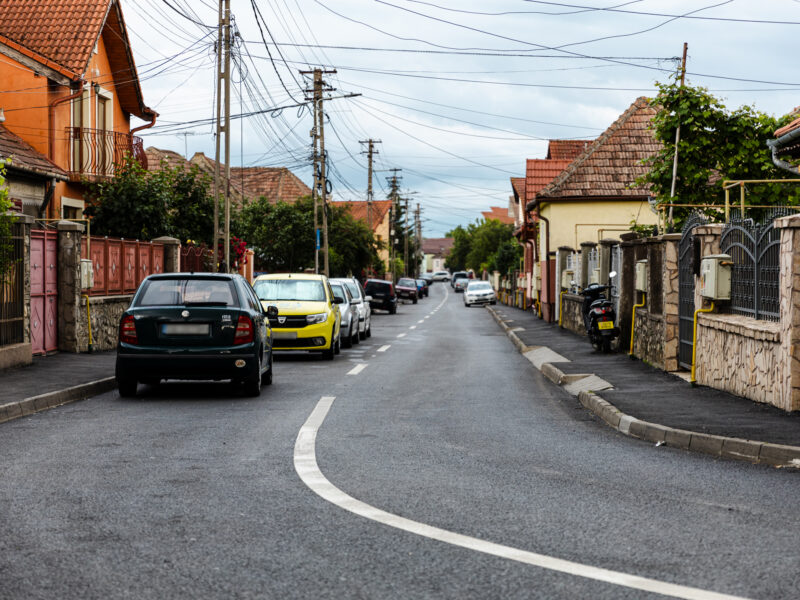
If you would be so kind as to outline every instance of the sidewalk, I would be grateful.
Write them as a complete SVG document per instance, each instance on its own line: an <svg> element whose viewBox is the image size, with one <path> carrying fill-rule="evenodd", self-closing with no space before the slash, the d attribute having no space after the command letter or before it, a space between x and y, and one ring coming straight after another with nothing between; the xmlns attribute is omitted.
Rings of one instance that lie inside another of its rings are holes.
<svg viewBox="0 0 800 600"><path fill-rule="evenodd" d="M34 357L32 365L0 371L0 423L69 402L81 400L113 389L117 386L114 380L115 351L86 354L60 353L45 357Z"/></svg>
<svg viewBox="0 0 800 600"><path fill-rule="evenodd" d="M488 308L518 348L544 375L578 398L581 403L619 432L651 442L724 457L781 466L800 467L800 415L792 414L724 392L701 386L693 386L683 379L632 359L625 353L605 354L594 351L586 338L545 322L531 312L497 304Z"/></svg>

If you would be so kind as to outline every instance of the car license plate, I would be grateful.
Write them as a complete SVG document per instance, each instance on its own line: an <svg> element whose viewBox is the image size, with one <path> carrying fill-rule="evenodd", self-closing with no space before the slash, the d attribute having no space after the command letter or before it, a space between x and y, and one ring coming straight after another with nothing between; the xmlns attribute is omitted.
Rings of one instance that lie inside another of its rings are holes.
<svg viewBox="0 0 800 600"><path fill-rule="evenodd" d="M171 323L162 325L162 333L166 335L209 335L210 328L208 323L197 324L195 323Z"/></svg>
<svg viewBox="0 0 800 600"><path fill-rule="evenodd" d="M273 339L277 340L281 339L285 340L290 339L297 339L297 332L277 331L273 331Z"/></svg>
<svg viewBox="0 0 800 600"><path fill-rule="evenodd" d="M598 322L598 328L602 330L611 329L613 329L614 325L612 321L602 321Z"/></svg>

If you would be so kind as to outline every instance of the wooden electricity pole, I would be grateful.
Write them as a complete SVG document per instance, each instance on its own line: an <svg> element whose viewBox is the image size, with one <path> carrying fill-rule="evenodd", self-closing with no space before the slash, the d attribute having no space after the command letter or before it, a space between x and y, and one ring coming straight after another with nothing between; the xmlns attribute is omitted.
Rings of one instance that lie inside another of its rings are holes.
<svg viewBox="0 0 800 600"><path fill-rule="evenodd" d="M390 228L389 233L390 255L390 263L389 267L392 275L392 281L395 282L395 242L396 236L395 223L398 217L399 203L399 179L403 179L396 174L403 169L394 168L389 170L394 174L386 179L390 186L389 199L392 202L390 210Z"/></svg>
<svg viewBox="0 0 800 600"><path fill-rule="evenodd" d="M213 251L214 268L218 269L220 264L219 247L220 239L224 239L224 271L229 273L230 267L230 112L230 65L231 29L230 0L220 0L219 7L219 26L217 46L217 79L216 136L214 182L214 228ZM223 133L225 138L224 150L225 178L224 205L224 230L221 235L219 223L220 217L219 211L221 138ZM224 118L222 112L224 108Z"/></svg>
<svg viewBox="0 0 800 600"><path fill-rule="evenodd" d="M405 204L404 209L405 214L404 217L405 221L404 226L404 275L407 276L409 275L409 267L408 263L409 257L409 239L408 216L408 197L403 200Z"/></svg>
<svg viewBox="0 0 800 600"><path fill-rule="evenodd" d="M680 139L680 120L676 128L675 143L671 188L670 198L674 198L675 194L678 163L678 146ZM683 52L680 73L680 87L684 88L685 79L688 43L684 43L683 48ZM669 224L670 228L674 226L673 213L673 207L670 205L669 214Z"/></svg>
<svg viewBox="0 0 800 600"><path fill-rule="evenodd" d="M421 264L422 248L422 234L421 227L420 208L420 204L417 203L415 214L415 235L417 246L417 250L415 253L415 266L416 275L418 276L422 274L418 266Z"/></svg>
<svg viewBox="0 0 800 600"><path fill-rule="evenodd" d="M361 144L368 144L367 157L368 155L368 177L367 200L367 222L370 232L372 231L372 213L373 191L373 155L377 153L377 150L375 150L374 145L382 142L379 140L367 139L369 140L360 141Z"/></svg>

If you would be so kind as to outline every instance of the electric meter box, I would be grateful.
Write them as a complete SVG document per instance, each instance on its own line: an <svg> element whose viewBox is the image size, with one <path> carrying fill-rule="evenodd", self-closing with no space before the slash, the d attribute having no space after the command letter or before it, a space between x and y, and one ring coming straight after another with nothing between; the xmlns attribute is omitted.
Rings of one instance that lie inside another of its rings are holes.
<svg viewBox="0 0 800 600"><path fill-rule="evenodd" d="M700 272L700 292L702 297L718 300L730 300L731 284L731 256L724 254L710 255L702 258Z"/></svg>
<svg viewBox="0 0 800 600"><path fill-rule="evenodd" d="M635 271L635 291L645 292L647 291L648 269L648 261L644 259L636 262Z"/></svg>
<svg viewBox="0 0 800 600"><path fill-rule="evenodd" d="M81 289L91 289L94 285L93 273L94 273L92 260L88 259L80 259L80 277Z"/></svg>
<svg viewBox="0 0 800 600"><path fill-rule="evenodd" d="M572 283L574 279L574 272L571 270L565 270L562 272L561 285L561 289L569 289L572 287Z"/></svg>

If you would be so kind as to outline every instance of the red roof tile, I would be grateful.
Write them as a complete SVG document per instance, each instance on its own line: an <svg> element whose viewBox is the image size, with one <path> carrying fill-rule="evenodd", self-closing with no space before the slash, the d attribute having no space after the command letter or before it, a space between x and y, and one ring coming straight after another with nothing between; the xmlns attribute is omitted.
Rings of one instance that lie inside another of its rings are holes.
<svg viewBox="0 0 800 600"><path fill-rule="evenodd" d="M251 167L237 168L231 167L231 183L239 189L245 197L252 199L264 197L274 203L280 201L293 203L303 197L311 195L312 190L286 167Z"/></svg>
<svg viewBox="0 0 800 600"><path fill-rule="evenodd" d="M528 159L526 162L526 175L525 194L524 198L526 203L535 199L536 195L550 183L569 166L572 160L544 159Z"/></svg>
<svg viewBox="0 0 800 600"><path fill-rule="evenodd" d="M526 178L522 177L516 178L510 178L511 183L515 196L515 200L520 200L524 201L525 197Z"/></svg>
<svg viewBox="0 0 800 600"><path fill-rule="evenodd" d="M638 197L648 195L649 189L635 185L635 180L646 173L647 167L641 162L654 155L661 148L650 128L650 121L657 111L650 104L647 98L640 97L598 138L551 183L539 193L539 197L557 198L576 197Z"/></svg>
<svg viewBox="0 0 800 600"><path fill-rule="evenodd" d="M422 243L422 252L425 254L429 254L437 256L444 257L448 255L454 244L454 238L445 237L447 238L423 238Z"/></svg>
<svg viewBox="0 0 800 600"><path fill-rule="evenodd" d="M373 233L375 232L384 220L392 205L392 200L374 200L372 203L372 212L371 216ZM367 201L336 201L332 204L336 206L342 206L348 209L353 218L366 224L368 223L367 214Z"/></svg>
<svg viewBox="0 0 800 600"><path fill-rule="evenodd" d="M482 214L485 220L492 220L492 219L500 221L501 223L513 225L515 222L514 218L508 215L508 209L500 207L490 207L489 211L482 211Z"/></svg>
<svg viewBox="0 0 800 600"><path fill-rule="evenodd" d="M588 146L592 144L593 140L549 140L548 151L546 159L565 160L573 160L579 156Z"/></svg>
<svg viewBox="0 0 800 600"><path fill-rule="evenodd" d="M0 124L0 161L11 158L10 168L49 177L55 176L60 179L68 179L67 173L12 132Z"/></svg>
<svg viewBox="0 0 800 600"><path fill-rule="evenodd" d="M800 118L797 119L782 127L775 131L774 134L775 138L779 138L797 129L800 129Z"/></svg>

